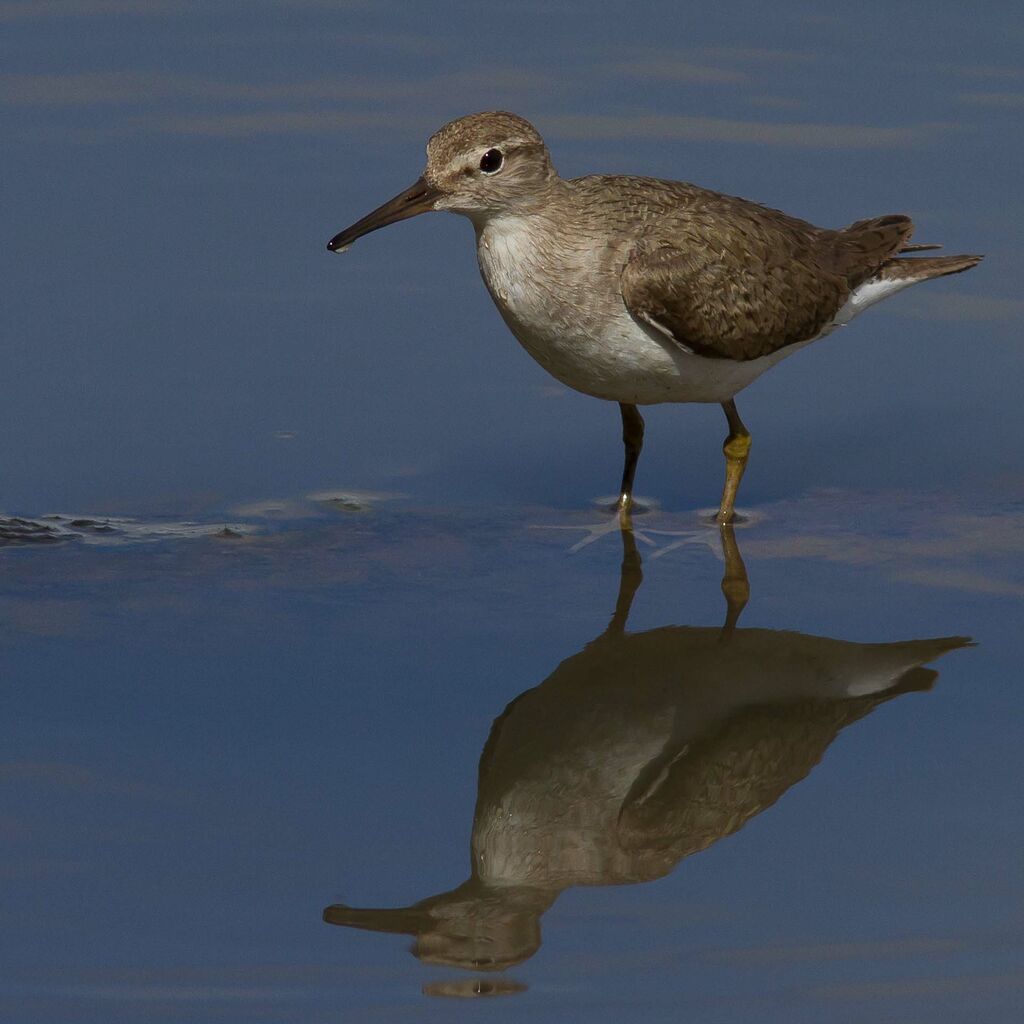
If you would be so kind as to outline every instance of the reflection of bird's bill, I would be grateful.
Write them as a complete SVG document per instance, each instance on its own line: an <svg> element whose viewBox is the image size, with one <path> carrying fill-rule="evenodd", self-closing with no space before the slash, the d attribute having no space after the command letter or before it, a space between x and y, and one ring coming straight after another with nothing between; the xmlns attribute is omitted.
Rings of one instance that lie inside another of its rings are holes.
<svg viewBox="0 0 1024 1024"><path fill-rule="evenodd" d="M323 919L326 923L346 927L379 932L416 935L424 924L425 914L414 907L390 908L357 908L335 903L323 911Z"/></svg>
<svg viewBox="0 0 1024 1024"><path fill-rule="evenodd" d="M385 908L358 908L337 904L327 907L322 915L325 922L345 927L385 933L412 935L415 939L410 951L425 963L485 972L499 972L528 959L541 946L540 917L558 894L526 886L492 887L472 878L454 890L437 895L407 907Z"/></svg>

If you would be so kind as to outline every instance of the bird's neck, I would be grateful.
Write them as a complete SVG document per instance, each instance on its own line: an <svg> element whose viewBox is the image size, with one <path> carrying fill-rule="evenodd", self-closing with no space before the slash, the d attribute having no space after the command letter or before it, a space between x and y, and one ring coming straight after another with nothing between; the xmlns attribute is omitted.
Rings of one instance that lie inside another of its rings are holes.
<svg viewBox="0 0 1024 1024"><path fill-rule="evenodd" d="M479 236L487 230L501 224L522 223L548 219L564 210L571 201L570 191L566 181L554 175L541 185L511 197L501 205L493 208L465 212Z"/></svg>

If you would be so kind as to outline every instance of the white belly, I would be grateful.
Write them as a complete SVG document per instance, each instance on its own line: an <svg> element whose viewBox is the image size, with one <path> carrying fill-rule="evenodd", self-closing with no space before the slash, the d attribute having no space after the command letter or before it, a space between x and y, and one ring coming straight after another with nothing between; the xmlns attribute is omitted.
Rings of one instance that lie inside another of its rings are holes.
<svg viewBox="0 0 1024 1024"><path fill-rule="evenodd" d="M592 333L556 333L531 325L513 325L513 331L524 348L551 374L572 388L600 398L632 404L653 404L667 402L724 402L731 398L772 366L802 346L792 346L766 357L742 362L705 357L687 352L672 341L649 332L634 320L623 307L622 315L614 318L600 331Z"/></svg>
<svg viewBox="0 0 1024 1024"><path fill-rule="evenodd" d="M708 358L690 353L652 327L641 324L630 315L617 290L610 290L606 279L597 274L588 253L544 253L543 265L528 223L517 219L490 221L478 227L478 257L483 278L505 322L528 353L555 378L573 389L603 399L633 404L653 404L667 402L726 402L766 371L816 338L790 345L770 355L749 361ZM854 293L835 321L819 337L845 322L882 296L883 289L863 287ZM868 302L855 302L862 289Z"/></svg>
<svg viewBox="0 0 1024 1024"><path fill-rule="evenodd" d="M591 333L554 332L531 324L515 323L515 311L503 312L519 342L548 372L570 387L599 398L633 404L653 404L665 402L725 402L798 347L793 346L767 357L743 362L709 358L686 352L669 339L654 336L642 327L623 308L623 315L609 322L602 331Z"/></svg>

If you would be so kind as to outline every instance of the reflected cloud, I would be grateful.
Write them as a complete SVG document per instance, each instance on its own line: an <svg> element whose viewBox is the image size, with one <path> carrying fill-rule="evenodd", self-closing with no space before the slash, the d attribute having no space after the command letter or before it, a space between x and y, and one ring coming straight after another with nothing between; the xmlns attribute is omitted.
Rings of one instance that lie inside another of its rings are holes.
<svg viewBox="0 0 1024 1024"><path fill-rule="evenodd" d="M967 66L953 65L944 69L964 77L1010 80L1024 78L1024 68L993 65L975 65Z"/></svg>
<svg viewBox="0 0 1024 1024"><path fill-rule="evenodd" d="M994 578L983 573L949 568L908 568L902 572L901 578L906 581L932 587L941 587L976 593L1006 596L1024 596L1024 585Z"/></svg>
<svg viewBox="0 0 1024 1024"><path fill-rule="evenodd" d="M894 491L886 501L885 495L867 496L840 490L820 490L799 501L777 503L764 510L766 523L780 520L808 524L800 530L760 534L749 543L750 553L755 558L806 559L875 568L891 579L966 592L1012 595L1024 595L1024 585L1019 576L1019 558L1024 552L1024 522L1015 507L983 513L972 511L977 502L943 504L927 494L914 497ZM829 528L817 530L815 523L828 520Z"/></svg>
<svg viewBox="0 0 1024 1024"><path fill-rule="evenodd" d="M59 132L63 139L82 142L147 132L228 138L267 135L348 133L371 130L375 136L411 135L419 138L436 127L435 118L423 114L425 102L447 107L469 94L477 106L520 106L565 86L544 70L515 66L493 66L441 74L405 78L351 75L295 80L233 80L190 75L123 71L56 74L13 74L0 76L0 106L52 108L54 121L31 126L31 137L46 137L46 132ZM106 112L106 122L83 128L56 120L62 108L91 108Z"/></svg>
<svg viewBox="0 0 1024 1024"><path fill-rule="evenodd" d="M417 34L390 31L386 34L378 33L346 33L327 37L341 46L388 51L399 51L413 54L438 55L451 52L455 47L455 40L447 35L441 37L427 33ZM320 39L324 38L323 33L316 35Z"/></svg>
<svg viewBox="0 0 1024 1024"><path fill-rule="evenodd" d="M1024 300L972 294L944 292L932 295L926 300L911 296L907 302L892 311L893 315L909 317L914 319L950 322L991 321L1015 321L1024 320Z"/></svg>
<svg viewBox="0 0 1024 1024"><path fill-rule="evenodd" d="M136 15L148 16L175 13L192 6L179 0L9 0L0 4L0 22L8 22L52 18L83 18L103 16Z"/></svg>
<svg viewBox="0 0 1024 1024"><path fill-rule="evenodd" d="M497 65L440 74L404 78L350 75L287 81L217 79L192 75L124 71L57 74L13 74L0 76L0 104L30 107L158 107L117 118L104 127L81 131L82 138L147 131L215 137L346 132L370 129L377 133L421 135L437 125L424 122L424 101L447 106L470 94L474 108L493 106L512 109L571 92L585 94L608 72L631 78L704 84L735 84L750 80L746 66L755 61L798 59L791 53L740 49L716 51L724 61L732 60L736 66L713 64L674 55L637 54L637 58L554 75L544 68L514 65ZM766 145L821 149L903 148L930 144L961 128L954 122L928 122L901 126L757 121L639 112L624 116L553 113L540 119L544 131L554 137L603 141L642 139ZM275 109L216 109L222 104L277 105ZM159 110L159 104L188 102L190 109ZM777 96L771 105L784 109L795 102Z"/></svg>
<svg viewBox="0 0 1024 1024"><path fill-rule="evenodd" d="M858 1000L927 997L935 998L950 995L979 995L1010 990L1024 989L1024 971L1014 971L1002 974L926 977L873 982L856 982L819 986L810 990L809 995L815 998L838 1000Z"/></svg>
<svg viewBox="0 0 1024 1024"><path fill-rule="evenodd" d="M427 963L494 972L527 960L541 948L541 917L566 888L643 883L665 876L683 860L736 832L811 772L839 733L893 698L931 689L938 673L922 666L971 642L955 636L868 645L780 630L738 628L738 621L750 593L746 572L733 529L720 528L727 610L722 628L668 625L635 633L627 631L631 609L644 575L634 532L622 531L623 556L618 592L609 624L594 640L559 664L543 682L513 699L494 723L481 755L471 841L471 876L458 887L404 907L364 909L335 903L324 910L324 921L344 927L414 936L413 954Z"/></svg>
<svg viewBox="0 0 1024 1024"><path fill-rule="evenodd" d="M372 128L393 130L400 125L395 118L384 119L381 114L359 114L337 111L306 112L302 111L281 112L269 111L236 114L163 116L134 119L130 124L135 127L156 130L172 134L218 137L240 137L282 134L314 134ZM407 124L408 130L413 131L413 124Z"/></svg>
<svg viewBox="0 0 1024 1024"><path fill-rule="evenodd" d="M63 789L86 795L108 794L131 795L146 792L146 787L139 782L115 777L88 766L62 762L21 762L0 763L0 785L35 785Z"/></svg>
<svg viewBox="0 0 1024 1024"><path fill-rule="evenodd" d="M962 93L958 98L960 102L972 105L1018 109L1024 108L1024 92L1013 92L981 93Z"/></svg>
<svg viewBox="0 0 1024 1024"><path fill-rule="evenodd" d="M90 865L81 861L51 858L34 858L30 861L0 860L0 880L9 882L30 880L35 881L49 880L55 877L69 877L86 875Z"/></svg>
<svg viewBox="0 0 1024 1024"><path fill-rule="evenodd" d="M905 148L934 142L959 128L955 123L940 122L894 127L843 124L755 122L701 117L639 114L635 116L559 115L544 118L545 131L553 137L596 140L654 139L701 141L789 146L822 149L850 149Z"/></svg>
<svg viewBox="0 0 1024 1024"><path fill-rule="evenodd" d="M814 52L760 47L702 47L698 52L712 60L733 60L749 63L812 63L822 60L822 54Z"/></svg>
<svg viewBox="0 0 1024 1024"><path fill-rule="evenodd" d="M669 82L688 82L708 84L727 84L750 81L752 68L762 68L766 65L811 63L821 59L820 54L790 50L752 47L699 47L680 51L629 48L632 59L611 64L607 70L628 77Z"/></svg>
<svg viewBox="0 0 1024 1024"><path fill-rule="evenodd" d="M617 74L635 78L662 81L726 84L745 81L748 77L745 72L729 69L697 64L682 60L668 59L655 59L611 64L609 70Z"/></svg>
<svg viewBox="0 0 1024 1024"><path fill-rule="evenodd" d="M756 95L747 97L747 102L754 106L758 106L767 109L789 110L801 108L807 106L807 101L799 98L775 95Z"/></svg>
<svg viewBox="0 0 1024 1024"><path fill-rule="evenodd" d="M378 102L422 98L424 94L443 95L463 90L476 91L487 88L493 91L542 92L552 85L551 76L531 70L509 67L497 67L484 71L465 71L430 77L404 79L351 76L284 81L227 80L188 75L121 71L59 74L0 74L0 102L14 106L75 106L143 103L172 98L224 101L279 102L356 100ZM364 112L353 116L371 116Z"/></svg>
<svg viewBox="0 0 1024 1024"><path fill-rule="evenodd" d="M921 938L902 939L867 942L828 943L793 946L779 945L717 951L703 954L702 958L710 962L743 966L772 966L791 963L856 960L865 959L890 961L896 958L955 954L969 945L965 939Z"/></svg>

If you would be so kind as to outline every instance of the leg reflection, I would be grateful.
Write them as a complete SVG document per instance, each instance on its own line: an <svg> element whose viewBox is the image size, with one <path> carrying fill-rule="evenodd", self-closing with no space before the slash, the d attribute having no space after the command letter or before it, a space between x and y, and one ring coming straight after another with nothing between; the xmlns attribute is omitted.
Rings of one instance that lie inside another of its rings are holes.
<svg viewBox="0 0 1024 1024"><path fill-rule="evenodd" d="M725 569L721 584L722 591L727 603L726 619L722 629L722 639L727 639L732 635L739 618L749 599L750 593L749 581L746 570L735 535L734 528L731 524L720 524L719 529L725 563Z"/></svg>
<svg viewBox="0 0 1024 1024"><path fill-rule="evenodd" d="M606 633L624 633L635 594L643 580L642 561L631 527L625 526L620 531L623 547L623 559L621 564L619 588L614 612Z"/></svg>
<svg viewBox="0 0 1024 1024"><path fill-rule="evenodd" d="M725 640L733 634L741 614L749 600L750 592L749 580L732 524L719 524L720 539L725 564L721 587L727 605L726 614L720 637ZM621 634L625 632L633 601L643 579L642 560L632 527L623 527L620 531L623 548L619 586L615 608L605 634Z"/></svg>

